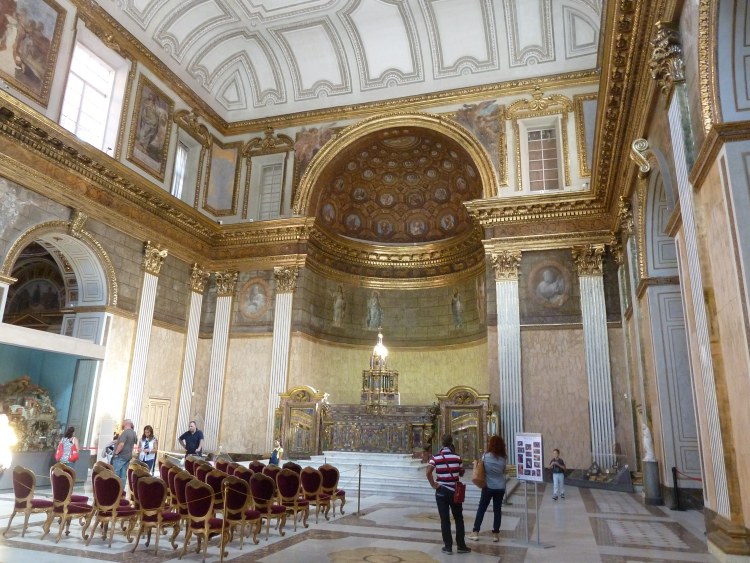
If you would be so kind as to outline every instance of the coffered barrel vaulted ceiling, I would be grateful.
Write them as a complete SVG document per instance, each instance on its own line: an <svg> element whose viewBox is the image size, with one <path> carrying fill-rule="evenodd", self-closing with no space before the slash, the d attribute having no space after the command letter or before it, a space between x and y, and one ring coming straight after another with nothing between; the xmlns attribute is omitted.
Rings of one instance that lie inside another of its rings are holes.
<svg viewBox="0 0 750 563"><path fill-rule="evenodd" d="M233 123L337 107L445 93L449 91L596 69L603 0L146 0L120 0L97 2L202 99L224 122Z"/></svg>

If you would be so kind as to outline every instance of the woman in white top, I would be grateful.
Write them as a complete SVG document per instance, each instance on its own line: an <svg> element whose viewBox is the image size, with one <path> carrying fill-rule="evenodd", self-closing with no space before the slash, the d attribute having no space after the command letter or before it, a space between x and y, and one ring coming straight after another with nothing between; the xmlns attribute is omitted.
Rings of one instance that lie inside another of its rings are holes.
<svg viewBox="0 0 750 563"><path fill-rule="evenodd" d="M156 454L158 450L158 440L154 435L152 426L146 425L141 439L140 450L140 460L146 463L149 467L149 471L153 473L153 469L155 464Z"/></svg>
<svg viewBox="0 0 750 563"><path fill-rule="evenodd" d="M77 451L79 447L78 439L74 436L75 428L71 426L66 431L60 442L63 449L61 458L58 461L72 468L74 467L74 463L77 459L77 456L73 455L73 445ZM72 456L76 459L71 459Z"/></svg>
<svg viewBox="0 0 750 563"><path fill-rule="evenodd" d="M505 471L507 454L504 440L499 436L495 435L490 438L486 453L482 456L486 477L486 485L482 490L478 509L470 538L476 542L479 538L479 533L485 512L492 499L494 511L492 533L494 542L499 542L499 531L501 523L501 508L506 489Z"/></svg>

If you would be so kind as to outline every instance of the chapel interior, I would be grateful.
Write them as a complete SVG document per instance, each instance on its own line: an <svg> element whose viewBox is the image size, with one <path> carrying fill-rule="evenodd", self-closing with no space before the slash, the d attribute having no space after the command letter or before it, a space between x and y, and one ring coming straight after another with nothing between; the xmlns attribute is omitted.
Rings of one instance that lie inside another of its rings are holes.
<svg viewBox="0 0 750 563"><path fill-rule="evenodd" d="M68 425L96 457L125 418L153 427L163 450L182 451L177 438L193 419L204 433L207 452L267 457L276 438L298 460L329 451L430 455L443 433L452 433L464 460L477 459L494 433L513 446L517 433L541 433L545 456L558 447L570 469L598 468L649 479L664 501L701 509L707 550L720 561L750 561L750 408L750 116L748 3L738 0L412 0L160 1L15 0L0 2L0 408L25 432L18 452L48 450ZM42 421L40 400L56 410L56 420Z"/></svg>

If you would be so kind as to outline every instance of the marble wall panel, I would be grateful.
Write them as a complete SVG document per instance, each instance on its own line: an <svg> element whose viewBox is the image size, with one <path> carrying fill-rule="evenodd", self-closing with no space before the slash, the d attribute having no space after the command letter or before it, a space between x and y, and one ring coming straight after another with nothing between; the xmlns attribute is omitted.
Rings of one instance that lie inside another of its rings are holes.
<svg viewBox="0 0 750 563"><path fill-rule="evenodd" d="M242 452L263 453L267 424L267 411L272 351L272 335L251 337L230 338L225 379L219 442L223 452Z"/></svg>
<svg viewBox="0 0 750 563"><path fill-rule="evenodd" d="M592 461L588 401L588 387L583 332L581 328L535 329L527 328L521 331L524 431L543 433L545 462L550 461L552 449L559 448L568 468L588 468Z"/></svg>

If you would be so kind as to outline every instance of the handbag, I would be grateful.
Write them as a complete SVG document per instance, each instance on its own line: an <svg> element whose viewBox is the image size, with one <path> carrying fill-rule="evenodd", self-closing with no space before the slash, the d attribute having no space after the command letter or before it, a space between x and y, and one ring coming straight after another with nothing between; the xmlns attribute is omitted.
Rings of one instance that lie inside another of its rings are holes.
<svg viewBox="0 0 750 563"><path fill-rule="evenodd" d="M77 447L75 443L73 443L71 447L71 451L69 456L69 460L70 462L74 462L78 460L79 458L79 452Z"/></svg>
<svg viewBox="0 0 750 563"><path fill-rule="evenodd" d="M55 458L58 463L61 459L63 455L64 451L62 441L60 441L57 448L55 455Z"/></svg>
<svg viewBox="0 0 750 563"><path fill-rule="evenodd" d="M472 483L476 486L481 489L486 486L486 474L483 461L484 460L480 459L475 461L473 474L472 479Z"/></svg>
<svg viewBox="0 0 750 563"><path fill-rule="evenodd" d="M459 481L455 483L455 491L453 497L453 503L463 503L465 499L465 495L466 485Z"/></svg>

